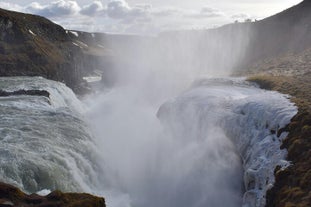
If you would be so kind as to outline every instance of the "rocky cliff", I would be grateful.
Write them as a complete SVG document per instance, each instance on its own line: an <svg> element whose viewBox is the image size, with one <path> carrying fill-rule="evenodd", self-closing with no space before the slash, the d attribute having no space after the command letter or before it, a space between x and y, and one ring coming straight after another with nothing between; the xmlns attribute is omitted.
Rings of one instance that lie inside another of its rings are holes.
<svg viewBox="0 0 311 207"><path fill-rule="evenodd" d="M82 79L93 67L92 62L89 57L95 56L91 53L85 54L92 49L87 45L77 40L75 35L67 31L59 25L55 24L47 19L39 16L9 11L0 9L0 76L41 76L50 79L66 83L66 85L72 88L76 92L81 92L81 88L84 84Z"/></svg>

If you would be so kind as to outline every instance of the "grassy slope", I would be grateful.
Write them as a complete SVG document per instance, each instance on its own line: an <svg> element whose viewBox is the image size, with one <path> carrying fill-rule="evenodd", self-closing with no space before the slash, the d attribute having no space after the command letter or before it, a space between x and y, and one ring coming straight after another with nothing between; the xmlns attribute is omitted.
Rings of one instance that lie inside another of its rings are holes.
<svg viewBox="0 0 311 207"><path fill-rule="evenodd" d="M261 73L261 75L254 75L248 79L259 84L262 88L270 90L275 90L285 94L292 95L291 99L298 107L298 113L292 120L285 130L290 132L288 136L283 143L282 148L286 148L288 151L288 155L287 159L293 164L290 167L282 171L277 168L275 170L276 182L274 187L267 193L267 207L311 207L311 92L311 72L310 74L311 67L309 67L309 72L300 75L290 76L281 74L277 69L268 70L267 65L263 65L265 73ZM288 68L284 71L289 71L292 69ZM278 75L270 75L274 73Z"/></svg>
<svg viewBox="0 0 311 207"><path fill-rule="evenodd" d="M275 169L276 182L274 187L267 194L267 207L311 207L311 34L311 0L306 0L299 4L281 13L254 24L257 31L257 36L250 46L251 49L247 58L249 61L238 75L248 76L250 80L255 82L265 89L278 91L282 93L291 95L291 99L298 107L298 113L292 120L285 130L290 133L283 143L281 147L288 149L288 154L287 159L293 163L290 167L282 171L278 168Z"/></svg>

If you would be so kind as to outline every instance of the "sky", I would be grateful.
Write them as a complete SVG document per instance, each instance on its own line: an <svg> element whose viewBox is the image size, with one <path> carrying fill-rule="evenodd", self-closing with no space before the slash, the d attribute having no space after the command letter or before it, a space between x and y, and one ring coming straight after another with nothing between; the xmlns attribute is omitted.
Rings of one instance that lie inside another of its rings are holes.
<svg viewBox="0 0 311 207"><path fill-rule="evenodd" d="M245 21L245 19L259 20L282 11L301 2L303 0L263 0L259 1L249 0L93 0L58 0L50 1L44 0L40 1L32 0L9 0L0 2L0 7L6 9L35 14L43 16L48 18L54 22L61 25L67 29L95 32L117 33L124 34L147 34L152 35L163 31L185 29L201 29L212 28L237 21Z"/></svg>

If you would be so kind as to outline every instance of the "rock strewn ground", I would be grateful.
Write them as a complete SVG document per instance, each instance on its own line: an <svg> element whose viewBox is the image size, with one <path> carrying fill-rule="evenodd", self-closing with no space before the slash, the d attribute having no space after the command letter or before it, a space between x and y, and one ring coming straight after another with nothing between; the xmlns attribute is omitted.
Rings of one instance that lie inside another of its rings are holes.
<svg viewBox="0 0 311 207"><path fill-rule="evenodd" d="M12 96L21 95L38 96L44 96L48 98L50 97L50 93L48 91L42 90L20 90L11 92L3 91L1 88L0 91L0 97Z"/></svg>
<svg viewBox="0 0 311 207"><path fill-rule="evenodd" d="M106 207L104 198L102 198L83 193L63 193L59 191L55 191L46 196L40 196L36 194L27 195L14 186L0 182L0 207L20 206L27 207Z"/></svg>
<svg viewBox="0 0 311 207"><path fill-rule="evenodd" d="M262 60L255 63L250 66L241 73L246 74L249 76L254 75L260 75L281 76L291 77L296 76L300 77L305 75L311 72L311 48L310 48L297 53L288 53L280 55L280 56Z"/></svg>

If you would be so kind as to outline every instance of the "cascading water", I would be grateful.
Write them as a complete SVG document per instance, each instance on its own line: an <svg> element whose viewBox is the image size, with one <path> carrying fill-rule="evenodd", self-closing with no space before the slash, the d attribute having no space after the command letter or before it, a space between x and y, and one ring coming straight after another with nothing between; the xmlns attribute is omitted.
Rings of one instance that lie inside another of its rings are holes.
<svg viewBox="0 0 311 207"><path fill-rule="evenodd" d="M109 207L193 206L198 207L204 206L217 207L228 206L263 207L265 202L265 192L274 182L273 170L278 165L284 168L290 164L283 159L287 153L279 148L281 141L287 133L275 133L287 124L297 111L284 95L259 89L240 79L209 79L196 82L191 88L176 98L166 102L159 107L158 103L152 101L132 87L118 87L86 100L88 106L85 110L71 90L63 84L37 77L0 78L0 86L3 91L10 92L21 90L44 90L49 92L50 97L29 95L14 95L0 98L1 122L0 126L1 142L1 159L0 180L17 185L28 192L35 192L45 189L59 189L67 191L85 191L105 196ZM96 136L95 140L90 134L88 127L84 124L81 113L86 115Z"/></svg>
<svg viewBox="0 0 311 207"><path fill-rule="evenodd" d="M0 97L0 115L1 119L0 126L0 167L0 180L6 182L14 184L21 188L27 192L32 192L41 191L45 189L61 189L67 191L83 191L94 192L93 188L97 182L97 173L99 172L96 162L97 159L93 142L88 129L80 115L83 108L80 102L75 96L73 92L63 84L38 77L2 77L0 80L0 89L7 92L12 92L22 90L45 90L50 94L49 98L44 96L26 95L15 95L4 97Z"/></svg>
<svg viewBox="0 0 311 207"><path fill-rule="evenodd" d="M280 142L287 134L277 136L275 132L287 124L297 111L295 106L284 96L275 92L268 92L260 89L240 79L211 79L198 82L190 89L178 97L162 105L159 110L158 102L149 101L148 96L156 96L134 87L117 87L108 92L91 98L88 103L89 109L87 113L93 130L97 138L97 146L101 149L102 165L104 172L104 194L107 198L108 206L117 207L131 206L140 207L166 206L223 207L228 206L263 207L265 200L265 192L274 183L273 170L278 165L285 167L289 164L284 159L287 152L279 150ZM242 166L240 156L243 162Z"/></svg>
<svg viewBox="0 0 311 207"><path fill-rule="evenodd" d="M212 79L197 82L193 88L174 100L162 105L158 113L160 118L164 121L164 125L172 131L175 137L207 140L206 144L214 147L211 149L219 151L219 156L205 156L205 159L210 159L217 163L221 158L229 162L222 162L232 171L232 156L226 156L228 152L239 154L243 161L243 169L244 173L243 177L245 190L243 197L243 207L265 207L265 193L274 183L274 170L278 165L282 168L289 166L289 162L285 161L286 151L280 149L281 142L287 136L286 132L278 134L277 132L288 124L293 116L297 113L297 109L285 96L275 92L261 90L240 79ZM224 147L218 144L222 137L224 143L232 141L236 149ZM228 203L224 203L223 198L218 196L216 197L222 200L216 205L210 205L209 201L205 202L205 206L228 206ZM220 176L219 179L227 181L225 176ZM233 206L232 201L229 206ZM217 184L214 188L218 188Z"/></svg>
<svg viewBox="0 0 311 207"><path fill-rule="evenodd" d="M0 151L1 157L0 180L14 184L28 192L59 189L67 191L85 191L106 197L108 206L115 207L191 206L196 207L219 207L228 206L263 207L265 202L265 192L274 182L273 170L278 165L284 168L290 164L284 160L286 153L278 147L287 133L275 133L287 124L297 111L296 107L283 95L262 90L240 79L211 79L198 81L188 90L176 98L166 102L159 107L159 102L155 102L136 88L126 87L118 87L86 100L87 110L83 107L72 91L63 84L37 77L0 78L1 90L8 92L23 90L44 90L50 93L50 97L30 95L13 95L0 98L1 121L0 125L1 143ZM82 118L81 113L87 117L96 138L92 137Z"/></svg>

